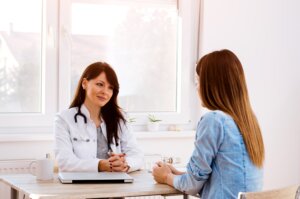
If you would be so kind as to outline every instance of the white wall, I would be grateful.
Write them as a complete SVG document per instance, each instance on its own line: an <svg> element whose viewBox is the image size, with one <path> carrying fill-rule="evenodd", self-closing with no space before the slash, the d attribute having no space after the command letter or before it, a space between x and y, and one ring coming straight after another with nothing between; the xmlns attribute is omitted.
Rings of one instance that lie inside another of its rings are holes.
<svg viewBox="0 0 300 199"><path fill-rule="evenodd" d="M254 0L250 1L232 0L223 1L221 0L204 0L203 17L202 22L201 55L211 51L220 49L227 48L235 52L243 64L246 75L251 102L258 118L262 129L266 149L265 180L265 189L279 187L296 183L300 183L300 108L300 14L300 1L296 0Z"/></svg>

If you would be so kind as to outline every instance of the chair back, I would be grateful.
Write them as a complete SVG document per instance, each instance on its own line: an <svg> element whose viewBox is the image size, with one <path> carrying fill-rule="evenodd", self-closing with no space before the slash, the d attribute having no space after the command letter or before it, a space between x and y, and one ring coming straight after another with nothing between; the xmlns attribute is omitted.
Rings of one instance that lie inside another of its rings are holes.
<svg viewBox="0 0 300 199"><path fill-rule="evenodd" d="M300 199L300 186L291 186L287 187L278 189L271 190L258 192L240 192L238 198L239 199Z"/></svg>

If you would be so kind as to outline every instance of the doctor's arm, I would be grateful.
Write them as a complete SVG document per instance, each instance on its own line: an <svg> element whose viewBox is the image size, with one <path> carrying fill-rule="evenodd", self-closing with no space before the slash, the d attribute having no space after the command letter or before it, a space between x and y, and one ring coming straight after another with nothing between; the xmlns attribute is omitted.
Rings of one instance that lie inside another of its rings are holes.
<svg viewBox="0 0 300 199"><path fill-rule="evenodd" d="M121 148L121 152L126 154L125 157L127 163L129 167L128 171L126 172L130 172L138 170L142 168L144 160L144 156L142 151L138 145L137 141L134 135L127 126L123 123L121 123L120 132L121 132L120 139Z"/></svg>
<svg viewBox="0 0 300 199"><path fill-rule="evenodd" d="M55 118L54 124L55 144L54 148L56 159L58 163L59 169L61 171L83 171L85 172L90 171L97 172L98 170L98 165L100 160L96 158L81 159L76 156L73 151L73 146L71 138L69 125L67 123L64 118L59 113Z"/></svg>

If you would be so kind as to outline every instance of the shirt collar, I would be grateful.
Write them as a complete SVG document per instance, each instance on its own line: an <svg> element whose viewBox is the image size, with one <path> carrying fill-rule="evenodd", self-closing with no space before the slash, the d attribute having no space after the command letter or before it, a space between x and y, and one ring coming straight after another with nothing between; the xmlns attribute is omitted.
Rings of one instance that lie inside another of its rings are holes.
<svg viewBox="0 0 300 199"><path fill-rule="evenodd" d="M85 105L83 103L80 108L81 111L87 118L88 119L90 120L90 115L89 111Z"/></svg>

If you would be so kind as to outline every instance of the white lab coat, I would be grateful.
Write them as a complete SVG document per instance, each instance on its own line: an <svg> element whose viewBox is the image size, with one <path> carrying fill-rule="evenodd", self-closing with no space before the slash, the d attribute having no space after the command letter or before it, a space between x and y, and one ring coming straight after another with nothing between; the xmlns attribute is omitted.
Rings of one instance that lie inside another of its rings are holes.
<svg viewBox="0 0 300 199"><path fill-rule="evenodd" d="M89 110L83 105L81 107L81 112L87 117L87 123L85 123L82 116L77 116L77 123L75 123L74 117L77 112L77 108L67 109L56 115L54 124L55 142L55 154L58 165L60 171L84 171L98 172L98 162L101 160L96 157L97 153L97 130L94 123L90 118ZM138 146L134 135L130 132L125 124L122 121L119 130L119 142L117 147L114 138L112 144L110 145L113 152L116 153L126 153L126 160L130 168L128 172L134 171L140 169L143 164L143 154ZM105 122L100 123L105 139L107 134Z"/></svg>

